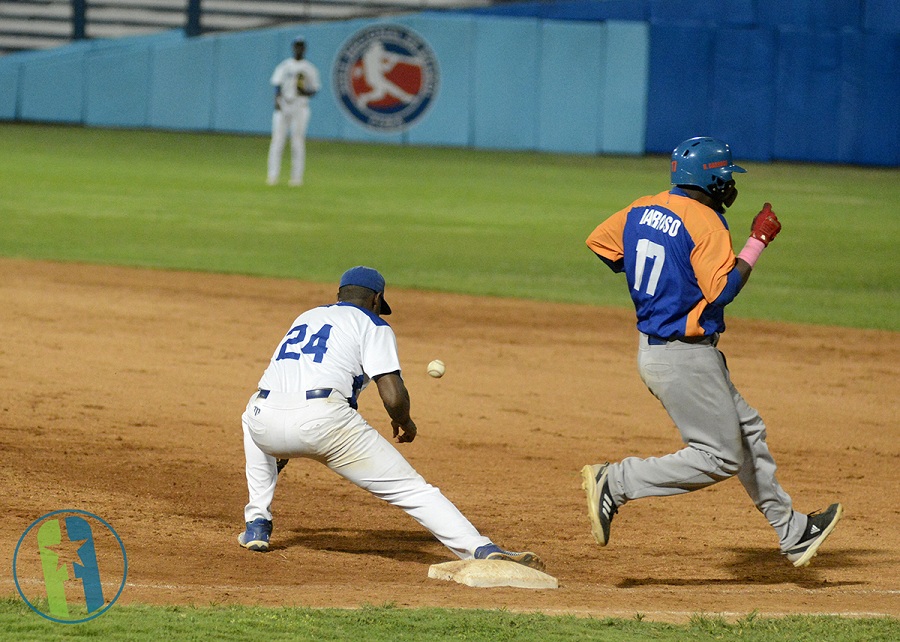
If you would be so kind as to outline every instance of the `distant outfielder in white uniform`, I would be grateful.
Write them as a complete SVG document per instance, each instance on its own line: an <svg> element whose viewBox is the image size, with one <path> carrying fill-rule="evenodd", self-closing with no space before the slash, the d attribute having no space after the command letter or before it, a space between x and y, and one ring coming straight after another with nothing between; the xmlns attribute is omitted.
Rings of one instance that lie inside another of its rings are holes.
<svg viewBox="0 0 900 642"><path fill-rule="evenodd" d="M391 420L397 443L413 442L418 430L410 416L410 397L402 379L395 333L381 317L392 312L384 297L385 278L374 269L358 265L342 274L337 303L318 307L301 314L278 345L242 417L249 501L244 510L246 529L238 538L240 545L253 551L267 551L272 530L272 503L279 473L288 458L304 457L319 461L341 476L409 514L460 558L508 560L541 570L544 564L535 553L504 551L483 536L439 490L425 481L389 441L380 435L357 411L357 397L373 379Z"/></svg>
<svg viewBox="0 0 900 642"><path fill-rule="evenodd" d="M320 88L320 81L318 71L314 65L304 58L306 46L304 39L299 37L293 41L294 57L283 60L275 69L270 81L275 87L275 104L272 121L272 136L268 156L267 184L274 185L278 182L281 168L283 151L289 134L291 142L291 162L290 185L297 186L302 185L305 168L305 140L310 118L309 98L316 94Z"/></svg>

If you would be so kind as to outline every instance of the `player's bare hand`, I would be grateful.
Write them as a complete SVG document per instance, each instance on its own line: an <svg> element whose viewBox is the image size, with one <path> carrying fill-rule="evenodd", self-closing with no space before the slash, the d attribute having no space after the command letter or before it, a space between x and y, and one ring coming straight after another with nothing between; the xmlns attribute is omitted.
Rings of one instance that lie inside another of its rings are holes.
<svg viewBox="0 0 900 642"><path fill-rule="evenodd" d="M767 202L753 220L751 227L751 237L763 242L766 246L774 239L780 231L782 227L776 215L772 209L771 204Z"/></svg>
<svg viewBox="0 0 900 642"><path fill-rule="evenodd" d="M414 422L410 419L403 423L395 421L392 421L393 435L396 439L397 443L407 443L411 442L415 439L417 432L417 428Z"/></svg>

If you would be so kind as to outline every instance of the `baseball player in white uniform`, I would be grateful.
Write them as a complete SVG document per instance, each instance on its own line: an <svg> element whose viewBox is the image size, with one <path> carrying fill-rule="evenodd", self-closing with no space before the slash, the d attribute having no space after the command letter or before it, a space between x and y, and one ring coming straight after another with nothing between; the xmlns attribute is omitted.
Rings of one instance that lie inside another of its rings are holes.
<svg viewBox="0 0 900 642"><path fill-rule="evenodd" d="M319 461L343 477L389 503L402 508L461 559L501 559L543 570L543 562L535 553L504 551L480 533L437 488L426 482L387 439L381 436L357 411L357 397L373 380L389 415L397 443L413 442L418 430L410 415L410 399L401 374L395 333L382 316L392 313L384 297L385 278L373 268L358 266L345 271L341 279L336 303L315 308L300 314L279 344L242 416L249 501L245 508L246 530L237 538L241 546L256 551L267 551L272 530L271 506L280 468L288 458L305 457Z"/></svg>
<svg viewBox="0 0 900 642"><path fill-rule="evenodd" d="M305 41L301 36L293 41L294 56L283 61L275 68L270 81L275 87L275 104L272 122L272 136L268 157L267 184L276 185L281 171L282 155L289 133L291 141L291 171L289 184L293 186L302 186L305 168L305 139L310 117L309 99L320 90L320 81L318 71L314 65L304 58L306 47Z"/></svg>

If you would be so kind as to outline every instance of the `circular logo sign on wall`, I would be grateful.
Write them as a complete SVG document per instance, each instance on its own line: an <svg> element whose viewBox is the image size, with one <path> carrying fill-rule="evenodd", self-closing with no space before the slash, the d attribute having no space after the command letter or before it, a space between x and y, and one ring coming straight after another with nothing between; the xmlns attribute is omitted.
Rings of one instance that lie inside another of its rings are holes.
<svg viewBox="0 0 900 642"><path fill-rule="evenodd" d="M352 120L372 130L387 133L403 132L416 124L433 104L438 91L439 73L436 56L426 41L410 29L397 25L374 25L362 29L349 38L339 50L334 66L333 85L338 102Z"/></svg>

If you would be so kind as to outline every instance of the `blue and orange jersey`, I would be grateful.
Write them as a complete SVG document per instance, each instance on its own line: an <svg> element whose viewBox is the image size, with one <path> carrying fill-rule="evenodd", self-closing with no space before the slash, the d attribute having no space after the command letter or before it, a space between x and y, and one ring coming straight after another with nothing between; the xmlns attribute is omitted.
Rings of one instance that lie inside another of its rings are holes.
<svg viewBox="0 0 900 642"><path fill-rule="evenodd" d="M616 272L624 271L637 316L637 329L643 333L667 339L701 336L724 331L724 306L735 298L741 286L741 276L735 268L736 260L727 223L722 215L688 196L679 187L656 195L640 198L599 225L587 239L587 246Z"/></svg>

